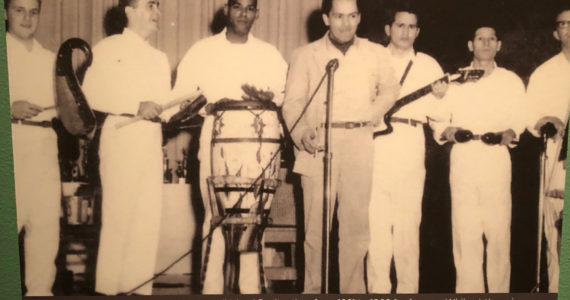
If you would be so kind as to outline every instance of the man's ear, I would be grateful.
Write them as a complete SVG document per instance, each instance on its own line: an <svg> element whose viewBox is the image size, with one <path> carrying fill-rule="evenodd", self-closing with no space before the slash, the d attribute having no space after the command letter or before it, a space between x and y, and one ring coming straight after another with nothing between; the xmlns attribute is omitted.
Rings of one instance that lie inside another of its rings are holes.
<svg viewBox="0 0 570 300"><path fill-rule="evenodd" d="M328 27L330 26L330 22L328 14L324 14L323 12L322 16L324 24Z"/></svg>
<svg viewBox="0 0 570 300"><path fill-rule="evenodd" d="M125 6L124 11L125 9L125 14L127 17L128 20L130 15L131 16L134 12L134 8L130 6Z"/></svg>
<svg viewBox="0 0 570 300"><path fill-rule="evenodd" d="M502 42L499 40L497 43L497 52L499 52L500 51L502 46Z"/></svg>
<svg viewBox="0 0 570 300"><path fill-rule="evenodd" d="M554 30L553 33L554 38L559 41L561 40L560 37L560 36L557 30Z"/></svg>
<svg viewBox="0 0 570 300"><path fill-rule="evenodd" d="M473 52L474 50L473 43L470 39L470 41L468 41L467 45L470 52Z"/></svg>
<svg viewBox="0 0 570 300"><path fill-rule="evenodd" d="M385 34L389 37L391 37L391 35L390 31L391 25L385 25L384 30L385 28Z"/></svg>

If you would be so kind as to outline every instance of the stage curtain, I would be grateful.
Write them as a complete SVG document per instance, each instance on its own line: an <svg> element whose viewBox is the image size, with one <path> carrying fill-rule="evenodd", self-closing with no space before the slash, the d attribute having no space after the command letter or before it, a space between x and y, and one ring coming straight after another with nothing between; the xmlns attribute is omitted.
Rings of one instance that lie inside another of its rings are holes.
<svg viewBox="0 0 570 300"><path fill-rule="evenodd" d="M227 0L162 0L160 4L161 18L159 32L151 38L151 43L159 49L168 55L173 70L175 68L187 50L198 40L212 35L214 30L220 30L223 25L223 7ZM79 37L86 40L93 46L106 36L104 26L104 18L110 8L117 5L118 0L43 0L40 26L37 36L38 40L49 49L55 52L63 41L72 37ZM322 0L259 0L260 15L252 31L255 36L272 44L278 48L287 61L293 50L309 42L309 35L307 31L310 15L314 21Z"/></svg>

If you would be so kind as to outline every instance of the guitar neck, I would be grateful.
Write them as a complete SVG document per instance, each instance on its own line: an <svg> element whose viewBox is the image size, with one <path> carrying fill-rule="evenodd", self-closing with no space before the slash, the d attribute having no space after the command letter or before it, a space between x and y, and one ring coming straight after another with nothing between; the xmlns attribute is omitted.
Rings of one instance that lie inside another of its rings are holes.
<svg viewBox="0 0 570 300"><path fill-rule="evenodd" d="M412 93L405 96L396 101L394 105L388 112L386 115L390 116L395 113L402 107L428 94L432 92L432 84L442 80L448 82L448 76L445 76L417 90Z"/></svg>

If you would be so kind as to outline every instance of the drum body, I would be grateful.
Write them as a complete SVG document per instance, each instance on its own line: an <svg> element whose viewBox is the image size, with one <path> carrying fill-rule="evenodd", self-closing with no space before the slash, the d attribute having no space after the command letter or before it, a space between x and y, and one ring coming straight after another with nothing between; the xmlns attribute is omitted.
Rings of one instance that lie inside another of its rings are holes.
<svg viewBox="0 0 570 300"><path fill-rule="evenodd" d="M210 200L213 218L213 222L221 222L227 227L231 224L251 224L240 229L234 228L229 231L241 231L238 237L233 234L226 235L228 246L239 251L261 251L259 245L264 226L269 222L268 217L275 191L279 184L281 137L282 130L277 111L277 107L272 103L249 101L222 101L214 106L215 121L212 134L211 155L212 175L209 179Z"/></svg>

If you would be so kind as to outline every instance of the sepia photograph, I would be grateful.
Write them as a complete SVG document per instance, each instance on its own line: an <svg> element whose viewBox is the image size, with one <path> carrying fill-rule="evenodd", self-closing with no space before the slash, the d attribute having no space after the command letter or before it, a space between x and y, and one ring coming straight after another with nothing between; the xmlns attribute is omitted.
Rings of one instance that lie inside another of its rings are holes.
<svg viewBox="0 0 570 300"><path fill-rule="evenodd" d="M570 98L570 2L562 0L113 0L4 0L6 54L7 104L10 116L15 208L21 296L28 297L96 296L271 295L371 295L425 299L437 295L512 295L512 299L557 299L559 290Z"/></svg>

